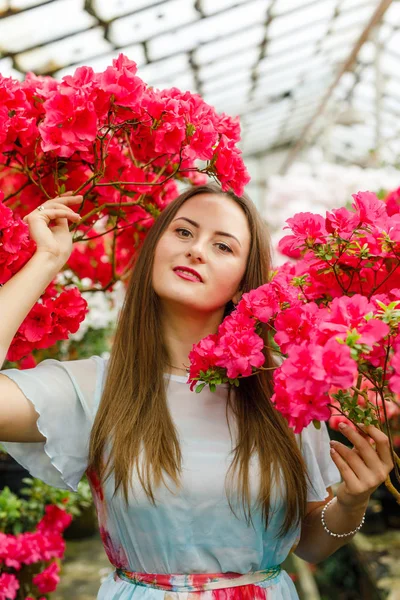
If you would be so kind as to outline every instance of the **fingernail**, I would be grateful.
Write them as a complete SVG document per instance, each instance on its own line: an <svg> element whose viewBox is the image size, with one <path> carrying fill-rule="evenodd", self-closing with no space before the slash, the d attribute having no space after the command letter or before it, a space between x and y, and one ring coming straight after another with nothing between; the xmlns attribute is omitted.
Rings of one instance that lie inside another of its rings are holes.
<svg viewBox="0 0 400 600"><path fill-rule="evenodd" d="M348 426L344 423L340 423L339 426L340 429L344 429Z"/></svg>

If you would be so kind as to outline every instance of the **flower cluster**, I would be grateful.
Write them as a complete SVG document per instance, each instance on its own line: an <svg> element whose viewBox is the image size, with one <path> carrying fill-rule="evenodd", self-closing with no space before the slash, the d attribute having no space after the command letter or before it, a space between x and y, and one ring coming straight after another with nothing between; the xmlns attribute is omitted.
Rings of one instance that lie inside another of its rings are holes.
<svg viewBox="0 0 400 600"><path fill-rule="evenodd" d="M8 351L7 360L16 361L29 354L33 348L47 348L53 345L56 341L68 338L69 334L77 331L87 312L87 304L77 288L64 289L52 283L44 292L39 302L35 304L21 325ZM0 283L3 284L22 268L33 255L35 248L34 242L29 238L28 227L11 209L0 203Z"/></svg>
<svg viewBox="0 0 400 600"><path fill-rule="evenodd" d="M29 74L23 82L0 76L0 187L2 191L0 215L0 283L4 283L28 261L35 249L28 237L27 228L21 219L44 201L68 190L81 193L84 199L80 209L81 223L72 226L75 245L67 266L79 278L91 279L90 289L111 290L117 280L126 280L133 265L136 250L159 214L178 194L177 181L195 184L204 183L209 176L219 181L224 190L231 189L240 196L249 178L236 142L240 140L239 120L217 112L198 95L176 89L158 90L146 85L138 75L136 64L122 54L103 72L97 73L88 67L81 67L61 81ZM53 340L65 339L66 332L72 332L84 313L84 306L78 294L69 293L68 304L51 292L45 294L18 334L10 360L20 358L31 350L33 341L40 349ZM40 329L45 333L38 339Z"/></svg>
<svg viewBox="0 0 400 600"><path fill-rule="evenodd" d="M272 240L274 249L285 233L283 228L287 219L300 212L310 212L324 216L327 210L346 205L356 189L383 190L390 190L399 185L399 170L389 166L378 168L364 168L354 165L342 165L326 162L322 153L315 147L308 153L305 162L297 162L283 175L274 174L269 177L264 204L268 207L268 222L271 229ZM280 253L275 253L273 263L277 266L283 263L284 258Z"/></svg>
<svg viewBox="0 0 400 600"><path fill-rule="evenodd" d="M30 595L25 600L45 600L45 598L37 596L37 594L46 594L54 591L59 583L59 574L60 568L57 561L63 557L65 552L65 544L62 534L73 518L62 509L54 505L48 505L45 510L45 514L37 526L35 531L15 535L0 533L0 563L1 567L0 584L0 600L14 600L17 596L20 585L19 579L24 570L24 566L34 566L38 572L33 576L32 581L25 582L25 588L29 588Z"/></svg>
<svg viewBox="0 0 400 600"><path fill-rule="evenodd" d="M287 221L292 233L281 240L280 251L298 261L284 263L273 275L270 282L243 295L234 312L224 320L216 334L206 338L193 347L191 354L190 383L198 390L208 383L213 390L218 383L229 382L238 386L239 379L256 373L264 368L266 344L273 349L280 362L274 370L274 392L272 401L297 434L310 423L330 419L332 409L356 423L374 424L399 411L398 404L390 402L400 390L400 206L389 216L385 202L370 192L359 192L353 196L352 209L342 208L328 211L325 218L311 213L299 213ZM268 333L268 345L261 333L263 327Z"/></svg>

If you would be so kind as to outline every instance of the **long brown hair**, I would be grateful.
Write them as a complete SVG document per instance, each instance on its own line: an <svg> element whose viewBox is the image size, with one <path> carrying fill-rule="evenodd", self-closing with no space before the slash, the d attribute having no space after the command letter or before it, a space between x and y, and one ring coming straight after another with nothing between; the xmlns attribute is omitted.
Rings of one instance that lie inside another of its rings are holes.
<svg viewBox="0 0 400 600"><path fill-rule="evenodd" d="M147 235L134 267L116 332L103 393L91 433L89 463L102 481L114 473L115 493L121 485L126 503L134 466L148 499L155 505L152 478L157 488L162 482L166 485L164 474L168 475L179 489L182 460L181 450L176 429L167 405L164 372L166 366L171 360L161 332L159 300L152 286L152 276L155 247L181 206L190 198L203 193L219 194L233 199L244 211L250 228L251 242L246 271L241 286L241 291L246 292L268 282L271 265L269 233L252 201L246 196L238 197L231 192L222 192L218 186L213 184L191 188L174 200L159 216ZM247 522L251 521L249 478L249 461L254 452L258 453L261 480L258 502L262 507L264 523L268 524L273 475L277 483L280 467L285 488L286 514L279 535L283 536L304 517L306 509L306 466L294 435L283 416L272 405L273 382L271 369L242 380L234 394L229 390L226 409L231 408L236 419L238 436L237 443L232 452L234 456L228 473L238 471L237 495L242 500ZM265 348L265 367L274 367L274 362L271 353ZM104 450L111 438L109 458L104 462ZM144 448L144 459L140 469L139 454ZM229 302L224 313L229 314L233 306ZM267 341L267 333L264 329L263 336Z"/></svg>

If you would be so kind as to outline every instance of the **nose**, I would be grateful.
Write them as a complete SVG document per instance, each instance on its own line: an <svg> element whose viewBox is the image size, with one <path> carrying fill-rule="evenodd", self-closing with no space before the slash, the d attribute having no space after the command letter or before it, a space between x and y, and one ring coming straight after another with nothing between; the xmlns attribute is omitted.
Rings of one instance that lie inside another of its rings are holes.
<svg viewBox="0 0 400 600"><path fill-rule="evenodd" d="M204 263L206 259L206 256L204 246L197 240L196 242L192 244L190 248L188 248L186 253L186 257L198 263Z"/></svg>

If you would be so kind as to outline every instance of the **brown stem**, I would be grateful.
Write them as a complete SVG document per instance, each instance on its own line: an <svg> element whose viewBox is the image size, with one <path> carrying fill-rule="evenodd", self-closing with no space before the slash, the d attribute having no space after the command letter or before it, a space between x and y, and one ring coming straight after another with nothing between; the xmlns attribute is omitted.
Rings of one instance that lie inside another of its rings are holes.
<svg viewBox="0 0 400 600"><path fill-rule="evenodd" d="M374 289L373 293L376 294L376 292L380 287L384 285L389 278L393 275L394 271L398 268L400 264L400 260L397 258L397 264L394 268L387 276L387 277L382 280L378 286ZM395 256L397 257L397 255Z"/></svg>
<svg viewBox="0 0 400 600"><path fill-rule="evenodd" d="M2 202L4 203L6 202L20 193L26 187L32 183L30 181L26 181L19 189L12 193L11 193L4 197L4 198Z"/></svg>
<svg viewBox="0 0 400 600"><path fill-rule="evenodd" d="M81 190L87 185L88 185L98 177L98 174L96 173L86 181L79 186L75 191L74 189L73 195L78 195Z"/></svg>
<svg viewBox="0 0 400 600"><path fill-rule="evenodd" d="M385 481L385 486L394 497L396 500L397 504L399 504L400 506L400 492L396 489L392 483L389 474Z"/></svg>
<svg viewBox="0 0 400 600"><path fill-rule="evenodd" d="M106 203L102 204L95 208L84 216L78 224L74 224L73 227L76 228L84 223L91 217L99 212L105 208L114 208L118 207L119 208L130 207L134 206L141 205L142 201L141 200L135 201L123 203L115 204L117 203Z"/></svg>
<svg viewBox="0 0 400 600"><path fill-rule="evenodd" d="M353 401L357 401L358 395L361 394L362 396L362 393L360 389L362 381L362 375L360 372L357 379L357 383L354 389Z"/></svg>
<svg viewBox="0 0 400 600"><path fill-rule="evenodd" d="M330 403L329 402L327 406L335 410L336 410L349 421L354 425L363 436L367 435L366 434L359 426L359 425L350 418L341 408L334 405Z"/></svg>

